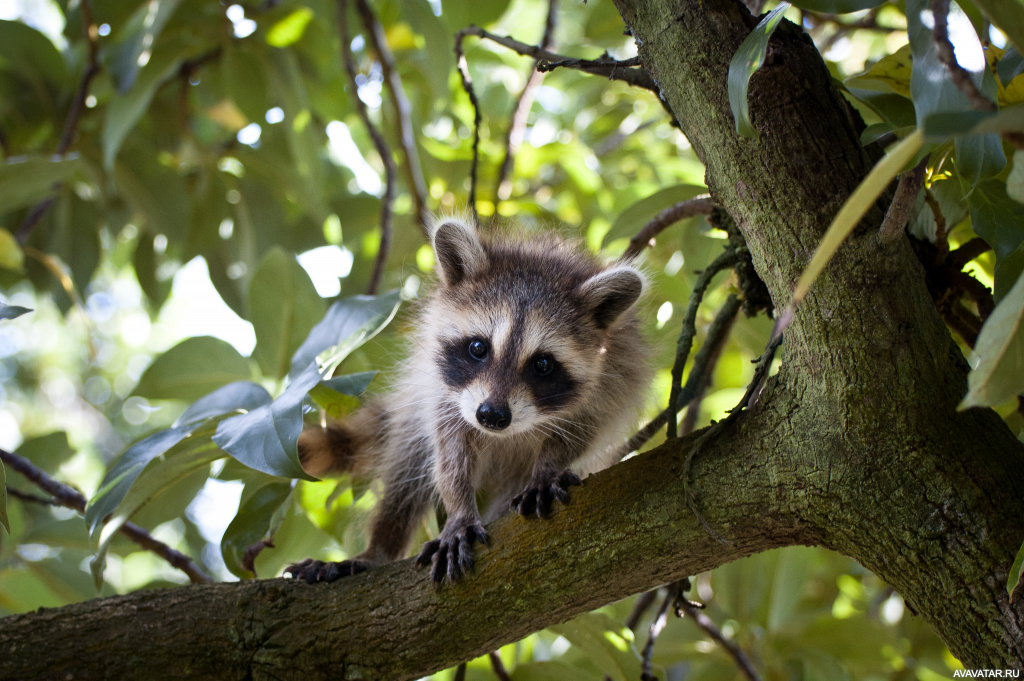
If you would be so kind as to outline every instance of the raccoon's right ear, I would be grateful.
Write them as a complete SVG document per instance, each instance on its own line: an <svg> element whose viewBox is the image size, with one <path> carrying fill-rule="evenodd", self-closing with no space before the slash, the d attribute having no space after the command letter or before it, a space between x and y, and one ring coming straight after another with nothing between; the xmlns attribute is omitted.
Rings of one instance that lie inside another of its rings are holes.
<svg viewBox="0 0 1024 681"><path fill-rule="evenodd" d="M636 302L643 290L644 280L640 272L632 267L626 266L619 266L604 271L586 280L581 286L581 291L588 306L592 311L595 321L600 329L606 329L612 326L621 315Z"/></svg>
<svg viewBox="0 0 1024 681"><path fill-rule="evenodd" d="M475 227L460 221L448 219L439 223L432 231L433 246L441 279L448 288L454 286L481 269L486 265L486 256Z"/></svg>

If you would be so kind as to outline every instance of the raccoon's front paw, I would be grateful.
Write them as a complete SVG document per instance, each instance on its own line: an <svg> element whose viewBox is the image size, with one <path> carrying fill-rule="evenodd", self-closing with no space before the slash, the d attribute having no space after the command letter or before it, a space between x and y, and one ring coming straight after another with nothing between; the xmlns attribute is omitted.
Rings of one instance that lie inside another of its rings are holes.
<svg viewBox="0 0 1024 681"><path fill-rule="evenodd" d="M431 572L432 581L439 586L446 578L450 585L472 569L474 561L474 542L489 545L490 539L479 518L460 520L453 518L448 520L438 538L425 543L416 561L418 567L432 565Z"/></svg>
<svg viewBox="0 0 1024 681"><path fill-rule="evenodd" d="M513 499L510 506L512 510L523 516L535 515L539 517L546 517L550 513L552 502L556 499L564 504L570 500L569 487L581 484L580 477L568 470L538 479L536 475L527 489Z"/></svg>
<svg viewBox="0 0 1024 681"><path fill-rule="evenodd" d="M309 558L285 568L284 574L289 575L296 579L302 579L311 584L319 582L332 582L342 577L353 575L366 571L371 565L365 561L359 560L346 560L338 562L327 562Z"/></svg>

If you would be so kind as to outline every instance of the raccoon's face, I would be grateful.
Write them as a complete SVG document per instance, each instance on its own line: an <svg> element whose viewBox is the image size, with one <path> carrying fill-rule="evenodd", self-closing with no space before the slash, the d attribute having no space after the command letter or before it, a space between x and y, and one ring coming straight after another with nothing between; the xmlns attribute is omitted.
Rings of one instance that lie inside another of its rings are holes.
<svg viewBox="0 0 1024 681"><path fill-rule="evenodd" d="M537 430L557 430L557 420L587 396L602 374L607 334L621 314L632 305L642 290L642 279L634 268L622 266L604 270L589 257L564 247L558 252L517 246L482 245L473 227L449 220L436 229L433 239L443 285L432 304L436 319L428 320L436 340L435 361L441 379L451 392L450 403L468 426L495 436L510 436Z"/></svg>

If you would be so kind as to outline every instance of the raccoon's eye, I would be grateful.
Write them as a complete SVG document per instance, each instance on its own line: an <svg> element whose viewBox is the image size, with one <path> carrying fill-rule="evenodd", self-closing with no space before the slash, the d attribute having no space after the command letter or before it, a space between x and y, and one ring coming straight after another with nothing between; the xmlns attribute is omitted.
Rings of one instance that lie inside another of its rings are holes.
<svg viewBox="0 0 1024 681"><path fill-rule="evenodd" d="M535 359L533 363L533 370L536 375L541 376L546 376L552 373L555 367L555 362L553 358L546 356L542 356Z"/></svg>
<svg viewBox="0 0 1024 681"><path fill-rule="evenodd" d="M474 340L469 343L468 350L470 356L477 360L482 360L486 358L488 354L488 346L483 340Z"/></svg>

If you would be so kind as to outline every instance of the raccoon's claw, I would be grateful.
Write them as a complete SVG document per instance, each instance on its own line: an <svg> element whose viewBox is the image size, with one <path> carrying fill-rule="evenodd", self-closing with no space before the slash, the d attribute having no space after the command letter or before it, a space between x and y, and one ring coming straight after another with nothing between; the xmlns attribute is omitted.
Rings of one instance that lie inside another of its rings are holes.
<svg viewBox="0 0 1024 681"><path fill-rule="evenodd" d="M319 582L332 582L342 577L353 575L366 571L369 566L366 562L358 560L347 560L339 562L327 562L308 558L300 562L289 566L284 570L284 574L297 579L302 579L311 584Z"/></svg>
<svg viewBox="0 0 1024 681"><path fill-rule="evenodd" d="M580 478L570 471L567 470L539 483L535 482L522 493L513 498L510 506L512 510L523 516L535 515L539 517L546 517L550 513L552 502L556 499L564 504L570 500L569 487L582 484Z"/></svg>
<svg viewBox="0 0 1024 681"><path fill-rule="evenodd" d="M474 549L473 544L477 542L489 545L491 539L479 519L457 524L449 519L439 537L425 543L416 561L418 567L431 565L431 579L437 586L444 582L453 583L471 570L474 563Z"/></svg>

